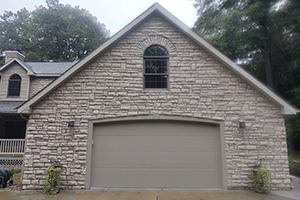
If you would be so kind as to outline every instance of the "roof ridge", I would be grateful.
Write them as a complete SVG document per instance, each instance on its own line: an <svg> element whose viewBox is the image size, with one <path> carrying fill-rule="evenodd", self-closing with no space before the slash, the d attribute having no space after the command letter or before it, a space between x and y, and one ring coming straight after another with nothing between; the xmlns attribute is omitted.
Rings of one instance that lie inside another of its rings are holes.
<svg viewBox="0 0 300 200"><path fill-rule="evenodd" d="M228 58L216 49L206 41L194 32L186 25L177 18L158 3L154 3L154 4L128 24L107 41L80 61L74 65L70 68L58 78L18 108L18 112L29 112L31 106L35 104L60 85L64 82L64 80L72 76L82 68L87 65L93 60L100 54L123 37L123 36L129 32L149 17L153 13L158 11L161 15L176 27L180 30L192 40L203 48L210 53L226 66L236 73L240 77L253 86L263 94L275 103L281 107L281 113L284 115L296 114L299 110L297 109L275 93L268 88L262 83Z"/></svg>

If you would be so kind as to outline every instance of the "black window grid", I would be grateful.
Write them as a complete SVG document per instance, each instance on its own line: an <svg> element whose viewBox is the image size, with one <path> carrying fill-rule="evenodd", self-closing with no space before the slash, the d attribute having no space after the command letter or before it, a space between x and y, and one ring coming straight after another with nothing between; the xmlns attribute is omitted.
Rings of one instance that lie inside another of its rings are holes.
<svg viewBox="0 0 300 200"><path fill-rule="evenodd" d="M8 92L8 96L20 96L21 82L21 77L19 75L16 74L12 75L9 79Z"/></svg>

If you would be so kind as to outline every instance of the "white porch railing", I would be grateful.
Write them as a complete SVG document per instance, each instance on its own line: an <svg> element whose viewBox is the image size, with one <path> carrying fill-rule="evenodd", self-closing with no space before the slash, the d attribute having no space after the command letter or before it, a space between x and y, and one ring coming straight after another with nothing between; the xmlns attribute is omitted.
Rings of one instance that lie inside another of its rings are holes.
<svg viewBox="0 0 300 200"><path fill-rule="evenodd" d="M24 152L25 143L25 139L0 139L0 154L23 154Z"/></svg>

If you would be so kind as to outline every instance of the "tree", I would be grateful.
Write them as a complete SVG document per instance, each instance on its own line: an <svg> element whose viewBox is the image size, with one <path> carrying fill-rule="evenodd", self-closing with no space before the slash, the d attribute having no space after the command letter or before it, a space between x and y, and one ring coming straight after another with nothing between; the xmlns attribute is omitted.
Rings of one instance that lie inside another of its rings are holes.
<svg viewBox="0 0 300 200"><path fill-rule="evenodd" d="M82 58L95 49L102 43L104 42L109 35L109 31L105 29L105 25L97 21L97 18L84 9L80 9L79 6L73 7L66 5L60 4L58 0L46 0L47 7L41 6L37 7L34 11L30 12L24 8L16 13L8 12L6 11L0 18L0 43L2 44L0 47L0 53L11 48L19 48L25 55L27 61L43 61L47 60L62 61L70 61Z"/></svg>
<svg viewBox="0 0 300 200"><path fill-rule="evenodd" d="M227 56L243 67L270 87L298 107L300 107L300 16L300 4L299 0L205 0L196 0L195 8L197 9L199 17L194 26L194 31L207 40ZM288 117L287 122L288 134L293 143L300 143L300 126L296 125L300 123L300 116ZM300 151L300 145L296 145Z"/></svg>
<svg viewBox="0 0 300 200"><path fill-rule="evenodd" d="M5 11L5 12L0 18L0 56L3 52L3 51L18 47L22 48L22 50L27 51L28 51L28 49L34 48L34 45L31 38L32 38L32 32L33 32L31 24L31 13L26 9L24 8L16 12L15 15L13 12L9 11ZM3 61L1 64L5 63Z"/></svg>
<svg viewBox="0 0 300 200"><path fill-rule="evenodd" d="M269 87L278 92L297 106L300 107L300 66L299 68L300 60L300 2L297 0L289 0L285 1L275 0L196 0L195 8L197 8L199 17L193 28L195 32L207 40L222 52L268 85Z"/></svg>
<svg viewBox="0 0 300 200"><path fill-rule="evenodd" d="M197 0L196 7L200 16L195 24L194 30L213 44L229 57L234 60L235 60L266 83L270 88L275 89L274 71L272 63L272 50L274 45L271 33L273 28L271 23L272 19L269 13L276 0Z"/></svg>

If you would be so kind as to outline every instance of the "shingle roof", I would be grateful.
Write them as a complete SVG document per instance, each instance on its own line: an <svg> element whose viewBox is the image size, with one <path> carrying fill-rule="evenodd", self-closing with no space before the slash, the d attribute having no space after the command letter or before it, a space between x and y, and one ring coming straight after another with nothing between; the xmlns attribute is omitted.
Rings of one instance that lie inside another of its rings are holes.
<svg viewBox="0 0 300 200"><path fill-rule="evenodd" d="M24 62L16 58L14 58L0 68L0 72L7 68L7 67L11 65L11 63L16 62L21 66L27 71L29 75L47 75L58 76L62 74L78 62L78 60L71 62Z"/></svg>
<svg viewBox="0 0 300 200"><path fill-rule="evenodd" d="M17 112L13 109L19 106L25 102L23 101L0 101L0 113L14 113Z"/></svg>
<svg viewBox="0 0 300 200"><path fill-rule="evenodd" d="M30 70L36 74L62 74L72 66L78 62L79 61L74 61L72 62L25 62L25 64Z"/></svg>

